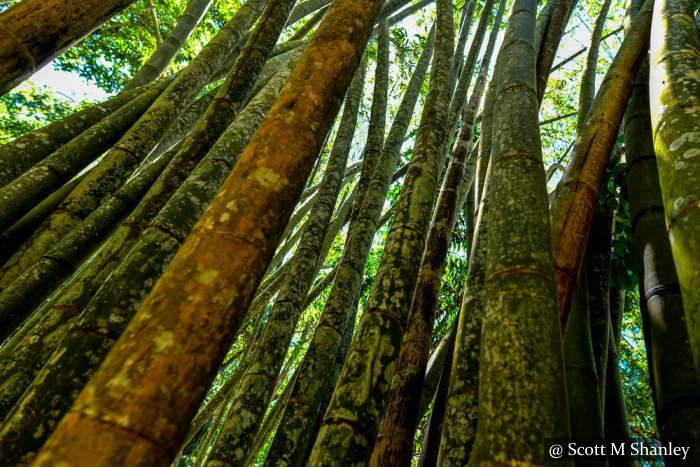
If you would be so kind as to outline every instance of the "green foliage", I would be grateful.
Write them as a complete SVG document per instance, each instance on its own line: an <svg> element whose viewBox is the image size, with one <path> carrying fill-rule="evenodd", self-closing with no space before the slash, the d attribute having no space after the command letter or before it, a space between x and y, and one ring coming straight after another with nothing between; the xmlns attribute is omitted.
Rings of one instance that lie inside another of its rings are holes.
<svg viewBox="0 0 700 467"><path fill-rule="evenodd" d="M648 438L658 438L654 412L654 406L651 394L650 383L646 354L643 336L641 314L639 307L639 293L636 288L626 293L620 349L620 368L630 428L633 435Z"/></svg>
<svg viewBox="0 0 700 467"><path fill-rule="evenodd" d="M39 88L30 82L25 82L13 91L0 97L0 144L5 143L27 132L44 126L56 120L63 118L80 109L84 104L75 105L65 100L57 98L55 93L46 87Z"/></svg>
<svg viewBox="0 0 700 467"><path fill-rule="evenodd" d="M153 24L146 1L138 1L105 23L88 37L56 59L53 64L60 70L76 72L82 77L110 93L117 92L132 75L145 63L156 48L156 41L153 31ZM238 9L239 1L216 0L199 25L176 56L167 71L174 72L187 64L215 34L229 17ZM163 0L153 0L160 23L161 34L165 38L187 6L188 0L167 1Z"/></svg>
<svg viewBox="0 0 700 467"><path fill-rule="evenodd" d="M599 212L603 210L614 213L614 225L612 251L611 278L611 285L628 291L632 290L637 286L638 280L633 267L631 220L629 204L626 194L625 176L628 165L621 158L622 135L619 135L616 147L613 151L604 179L597 208Z"/></svg>

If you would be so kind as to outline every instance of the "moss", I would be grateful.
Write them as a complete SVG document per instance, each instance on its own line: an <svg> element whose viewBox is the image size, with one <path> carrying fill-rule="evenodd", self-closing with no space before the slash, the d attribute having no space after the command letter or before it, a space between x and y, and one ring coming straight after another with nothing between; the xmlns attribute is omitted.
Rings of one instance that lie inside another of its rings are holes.
<svg viewBox="0 0 700 467"><path fill-rule="evenodd" d="M53 465L67 459L75 460L76 452L65 448L72 444L61 439L73 439L85 444L90 438L101 446L99 458L106 460L125 452L134 453L133 432L141 434L138 452L130 458L131 463L161 458L160 464L168 462L185 434L187 426L227 350L270 259L285 223L315 161L323 135L327 132L360 57L380 1L335 1L285 87L214 200L130 324L125 333L77 399L71 416L65 418L43 448L36 465ZM257 167L273 168L289 184L280 191L266 189L248 176ZM172 332L179 346L161 352L138 342L148 342L165 331ZM189 280L192 272L210 269L221 272L210 287ZM227 222L220 219L226 211L232 216ZM109 428L111 424L125 429L117 432ZM74 423L76 418L87 419L86 423ZM178 391L163 390L170 387L178 387ZM293 121L284 123L291 114Z"/></svg>
<svg viewBox="0 0 700 467"><path fill-rule="evenodd" d="M351 344L309 460L311 465L322 465L330 461L348 464L366 462L370 455L391 383L396 371L398 354L415 285L437 185L437 173L447 135L445 125L448 113L454 43L452 11L450 2L438 1L438 15L436 21L436 53L431 74L429 89L413 153L397 206L393 223L386 240L384 251L369 298L356 335ZM347 443L343 446L338 443L342 440Z"/></svg>
<svg viewBox="0 0 700 467"><path fill-rule="evenodd" d="M304 226L296 253L290 261L291 265L276 299L264 331L256 345L255 349L218 438L208 458L217 461L223 461L236 465L241 464L245 461L259 428L275 387L275 382L284 360L284 356L297 324L309 289L323 260L320 256L339 192L355 129L364 81L364 62L357 71L349 89L344 111L311 214Z"/></svg>
<svg viewBox="0 0 700 467"><path fill-rule="evenodd" d="M512 466L521 463L544 464L542 444L546 438L567 437L568 431L561 340L559 331L551 246L547 237L550 231L547 198L537 122L537 92L535 88L535 60L533 43L535 28L536 1L518 0L513 6L496 67L497 84L493 111L491 161L487 172L488 226L483 317L479 369L479 423L470 461L474 465L505 463Z"/></svg>
<svg viewBox="0 0 700 467"><path fill-rule="evenodd" d="M700 62L700 47L694 15L692 2L681 0L664 0L654 4L652 32L654 38L650 46L650 88L651 118L661 191L672 253L678 277L695 369L700 368L700 294L697 290L700 279L697 264L700 253L699 229L700 221L700 193L697 182L700 172L700 153L697 148L700 137L697 130L700 117L698 98L700 87L697 70Z"/></svg>
<svg viewBox="0 0 700 467"><path fill-rule="evenodd" d="M342 341L351 337L352 327L346 327L346 322L353 322L362 283L362 270L379 223L379 219L393 171L399 156L399 150L404 138L430 59L434 35L431 35L420 57L398 110L384 146L376 163L374 174L369 170L363 170L358 185L368 184L363 202L349 228L346 248L333 284L320 318L317 330L313 337L289 399L308 401L320 415L324 412L326 403L324 391L331 391L337 377L335 367L340 366L335 360L340 355L341 361L346 352L341 349ZM303 464L306 460L308 448L315 438L315 418L305 418L304 404L287 406L268 455L269 463L286 465L290 463L296 465ZM380 101L370 125L379 127L385 111L380 110L386 103ZM379 83L382 87L379 97L383 96L385 83ZM373 145L379 143L374 138L367 143ZM370 146L369 154L375 150Z"/></svg>

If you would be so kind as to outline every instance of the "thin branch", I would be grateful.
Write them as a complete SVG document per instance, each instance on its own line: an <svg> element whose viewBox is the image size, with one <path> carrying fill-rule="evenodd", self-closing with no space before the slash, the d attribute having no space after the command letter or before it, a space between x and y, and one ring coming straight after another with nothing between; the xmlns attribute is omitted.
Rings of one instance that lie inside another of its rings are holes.
<svg viewBox="0 0 700 467"><path fill-rule="evenodd" d="M550 73L552 73L563 66L570 62L580 55L584 53L589 47L584 47L573 54L552 67ZM620 27L602 37L602 41L604 41L608 38L620 32L625 28Z"/></svg>
<svg viewBox="0 0 700 467"><path fill-rule="evenodd" d="M558 159L547 168L546 177L546 181L549 182L557 170L564 170L563 162L573 147L575 140L572 140L569 144L567 148Z"/></svg>
<svg viewBox="0 0 700 467"><path fill-rule="evenodd" d="M541 121L539 125L542 126L546 125L574 116L578 115L577 114L576 112L570 112L572 113L568 113L556 116L552 118L542 121Z"/></svg>
<svg viewBox="0 0 700 467"><path fill-rule="evenodd" d="M146 0L152 18L154 29L154 33L157 46L162 42L162 37L160 31L160 27L158 18L156 10L152 0Z"/></svg>

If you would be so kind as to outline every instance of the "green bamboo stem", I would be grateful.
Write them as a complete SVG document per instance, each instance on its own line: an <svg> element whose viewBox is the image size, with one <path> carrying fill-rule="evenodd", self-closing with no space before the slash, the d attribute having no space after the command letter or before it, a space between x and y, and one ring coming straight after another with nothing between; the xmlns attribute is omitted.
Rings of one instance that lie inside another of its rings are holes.
<svg viewBox="0 0 700 467"><path fill-rule="evenodd" d="M0 187L5 185L48 156L92 126L116 111L139 96L154 84L151 84L121 93L116 96L101 103L90 106L83 110L33 131L26 133L10 142L0 146Z"/></svg>
<svg viewBox="0 0 700 467"><path fill-rule="evenodd" d="M333 462L348 464L367 461L374 443L381 416L396 368L396 361L420 264L420 256L423 250L436 191L444 146L447 138L447 120L452 79L454 43L454 27L451 1L437 0L437 8L435 50L428 93L417 135L413 154L397 205L395 216L388 234L383 253L369 297L355 336L352 341L309 459L310 465L322 465Z"/></svg>
<svg viewBox="0 0 700 467"><path fill-rule="evenodd" d="M695 367L700 372L700 270L698 266L700 258L700 185L696 182L700 176L700 154L698 128L700 124L700 77L696 76L700 64L700 41L693 11L693 2L682 0L658 0L654 6L650 50L650 97L652 130L667 229L681 294Z"/></svg>
<svg viewBox="0 0 700 467"><path fill-rule="evenodd" d="M548 205L537 118L538 109L534 39L537 2L532 0L515 0L497 63L490 172L487 188L489 203L487 218L488 231L484 289L484 311L479 368L479 422L470 460L473 464L499 462L514 465L518 463L544 464L543 442L546 438L568 437L568 423L564 373L551 245L547 237L550 231Z"/></svg>
<svg viewBox="0 0 700 467"><path fill-rule="evenodd" d="M358 69L350 86L343 113L316 200L305 225L289 271L274 303L269 320L243 377L219 436L207 459L206 466L243 465L248 457L273 392L275 383L295 328L302 311L302 306L319 266L319 256L330 222L339 192L355 129L364 81L364 62Z"/></svg>
<svg viewBox="0 0 700 467"><path fill-rule="evenodd" d="M186 108L195 98L201 88L214 76L216 71L227 58L231 49L235 48L248 27L257 19L264 5L265 0L248 0L191 63L183 70L177 76L159 96L149 109L106 154L99 165L76 188L23 246L21 251L11 257L1 270L0 286L7 284L38 259L48 247L73 228L93 210L98 206L101 199L118 188L156 144L162 135L163 128L167 128Z"/></svg>
<svg viewBox="0 0 700 467"><path fill-rule="evenodd" d="M316 330L301 366L300 372L266 459L267 465L304 465L318 429L315 425L317 417L325 411L325 393L333 388L336 360L341 350L342 341L347 334L346 323L351 321L362 288L362 272L372 244L393 172L398 162L400 151L431 57L434 37L431 33L419 58L380 155L372 169L372 160L365 155L358 188L366 183L367 178L371 176L362 204L352 209L360 209L355 221L350 225L343 255ZM379 125L385 119L386 102L383 98L387 84L382 77L377 86L381 86L373 101L374 119L370 122L370 126ZM368 140L371 144L376 144L376 140ZM387 57L384 52L378 57Z"/></svg>
<svg viewBox="0 0 700 467"><path fill-rule="evenodd" d="M166 87L167 82L161 82L88 129L46 158L0 189L0 230L5 230L47 196L67 182L114 144L142 115ZM0 282L0 288L7 286L13 278L6 273Z"/></svg>
<svg viewBox="0 0 700 467"><path fill-rule="evenodd" d="M209 8L211 4L211 0L190 0L176 24L170 31L164 40L158 41L157 48L145 63L128 82L124 85L124 89L131 89L152 81L163 73L178 52L184 45L190 35L202 19ZM155 30L159 32L157 26Z"/></svg>
<svg viewBox="0 0 700 467"><path fill-rule="evenodd" d="M34 391L29 390L6 421L0 434L0 441L21 437L25 442L12 444L27 452L39 447L43 439L32 438L37 427L57 421L70 406L80 390L119 336L152 286L221 185L285 82L295 61L289 63L238 116L236 120L222 135L206 156L187 179L177 190L147 227L141 232L128 253L105 281L86 307L79 321L70 326L70 331L54 352L56 356L34 379L31 386L45 389ZM54 401L50 412L43 399L47 397Z"/></svg>

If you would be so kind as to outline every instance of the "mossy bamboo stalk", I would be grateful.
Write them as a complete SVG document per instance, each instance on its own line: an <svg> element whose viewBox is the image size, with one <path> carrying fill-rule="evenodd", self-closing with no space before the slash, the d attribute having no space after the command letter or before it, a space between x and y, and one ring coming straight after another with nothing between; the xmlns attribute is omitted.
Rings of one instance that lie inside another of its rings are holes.
<svg viewBox="0 0 700 467"><path fill-rule="evenodd" d="M539 57L540 49L543 47L545 38L555 7L557 4L557 0L548 0L542 8L537 16L535 31L535 38L534 42L536 55Z"/></svg>
<svg viewBox="0 0 700 467"><path fill-rule="evenodd" d="M300 222L308 213L317 195L318 183L305 189L301 196L296 209L290 218L281 237L287 240L278 249L269 266L269 272L279 266L281 258L277 253L285 247L291 238L289 234L296 228L300 226ZM362 160L347 167L345 171L345 175L343 181L343 186L351 182L361 170L362 164Z"/></svg>
<svg viewBox="0 0 700 467"><path fill-rule="evenodd" d="M291 13L287 22L287 26L293 25L295 23L306 16L331 3L331 0L307 0L301 2L295 6Z"/></svg>
<svg viewBox="0 0 700 467"><path fill-rule="evenodd" d="M469 259L466 279L457 322L454 350L454 357L451 357L452 367L449 371L449 385L446 389L443 419L447 420L442 425L439 434L432 434L441 436L439 443L440 447L435 462L444 462L467 463L476 432L476 415L478 408L477 390L478 386L481 325L483 317L483 292L485 276L486 248L488 236L488 226L486 216L488 209L488 199L486 191L490 163L496 78L494 76L485 97L481 133L476 160L473 189L475 194L480 193L478 205L465 207L474 213L473 229L469 250ZM482 61L480 74L488 69L506 4L501 0L487 46L485 57ZM479 80L486 79L480 75ZM484 85L480 80L477 84Z"/></svg>
<svg viewBox="0 0 700 467"><path fill-rule="evenodd" d="M87 175L89 170L85 170L79 175L69 181L49 195L0 235L0 263L2 263L15 252L18 247L24 242L43 221Z"/></svg>
<svg viewBox="0 0 700 467"><path fill-rule="evenodd" d="M362 98L365 64L361 63L348 90L343 113L316 198L304 227L288 273L275 301L264 332L257 344L249 366L243 376L220 434L206 462L206 466L244 465L248 457L273 392L275 383L302 310L302 306L319 267L319 254L329 226L339 192L357 121L359 105Z"/></svg>
<svg viewBox="0 0 700 467"><path fill-rule="evenodd" d="M425 380L421 396L419 409L418 411L421 416L425 414L436 393L441 376L446 361L452 359L449 355L453 347L449 340L454 337L454 325L451 325L446 331L443 337L437 345L434 351L430 356L425 373ZM462 300L460 295L459 300Z"/></svg>
<svg viewBox="0 0 700 467"><path fill-rule="evenodd" d="M118 142L110 149L101 162L64 201L59 207L37 230L32 236L1 270L0 286L9 282L41 256L47 248L76 225L98 206L101 199L118 188L138 164L154 147L162 135L163 128L167 128L185 109L188 104L193 101L201 88L211 79L222 62L226 61L231 49L235 48L247 29L258 17L264 5L265 0L248 0L188 66L180 72L150 107Z"/></svg>
<svg viewBox="0 0 700 467"><path fill-rule="evenodd" d="M537 116L536 60L534 43L537 2L533 0L515 0L496 66L496 95L494 103L490 178L487 187L489 206L487 217L488 231L484 291L484 309L479 368L479 422L470 461L474 465L497 463L512 465L523 463L544 465L543 442L549 438L568 437L568 423L561 337L558 325L556 287L550 240L546 237L550 231L548 203Z"/></svg>
<svg viewBox="0 0 700 467"><path fill-rule="evenodd" d="M4 289L0 293L0 339L4 339L10 331L22 322L37 303L41 302L65 276L70 275L102 237L127 213L136 205L173 157L175 151L169 151L152 162L148 162L142 170L118 189L84 220L47 251L40 259L26 270Z"/></svg>
<svg viewBox="0 0 700 467"><path fill-rule="evenodd" d="M582 278L588 285L585 291L577 292L577 312L579 313L575 335L565 341L565 356L567 375L572 374L571 378L566 377L570 403L569 410L572 427L572 436L602 438L603 415L608 347L610 280L612 229L612 212L603 205L597 209L592 223L592 227L586 249L587 278ZM581 77L577 115L577 133L581 132L595 97L598 59L603 30L611 1L604 0L595 20L584 68ZM598 400L587 391L583 390L594 376L597 383L598 391ZM585 371L588 364L588 342L589 341L593 353L594 373L586 375ZM578 415L583 413L591 413L585 423ZM571 360L577 360L579 364L573 364Z"/></svg>
<svg viewBox="0 0 700 467"><path fill-rule="evenodd" d="M460 195L471 185L474 174L474 161L470 159L471 146L476 112L480 105L486 82L489 61L487 56L483 62L469 102L462 112L462 122L443 181L426 239L426 244L411 305L408 322L399 353L397 374L399 379L392 386L380 425L377 439L370 463L376 465L402 465L409 463L412 455L415 430L422 414L419 409L429 352L435 311L437 309L441 278L444 272L447 253L453 229L465 198ZM498 16L491 36L495 39L500 21ZM484 15L491 13L485 6ZM474 42L479 41L477 31ZM493 45L486 53L493 52Z"/></svg>
<svg viewBox="0 0 700 467"><path fill-rule="evenodd" d="M30 0L12 6L0 14L0 80L0 95L4 94L76 43L114 15L133 3L135 0L89 0L77 2Z"/></svg>
<svg viewBox="0 0 700 467"><path fill-rule="evenodd" d="M617 334L613 329L612 323L615 322L615 316L623 314L621 308L614 312L615 306L611 307L610 342L607 367L608 367L606 387L606 392L605 419L604 423L606 440L629 443L633 438L630 430L625 401L622 385L619 364L619 353L616 341ZM631 459L625 458L617 459L613 465L622 467L636 465ZM622 294L622 301L611 300L611 303L619 303L624 309L624 294Z"/></svg>
<svg viewBox="0 0 700 467"><path fill-rule="evenodd" d="M212 418L220 406L233 397L230 390L232 383L231 377L199 410L192 422L183 446L188 444L204 426L208 420ZM324 278L318 281L309 292L305 301L304 308L308 307L327 287L332 281L338 267L334 267ZM244 355L254 339L251 335L246 341L246 345L239 355ZM222 366L226 367L226 361ZM239 364L239 368L245 365Z"/></svg>
<svg viewBox="0 0 700 467"><path fill-rule="evenodd" d="M670 243L681 294L695 367L700 373L700 269L698 265L700 258L700 186L697 181L700 176L700 136L697 131L700 124L700 77L696 76L700 64L700 41L694 15L693 2L681 0L658 0L654 6L650 55L650 96L652 129L661 191ZM642 15L641 10L635 21Z"/></svg>
<svg viewBox="0 0 700 467"><path fill-rule="evenodd" d="M49 156L0 189L0 230L5 230L47 196L67 182L114 144L141 116L157 98L166 86L167 82L163 82L123 106L91 127ZM3 277L2 285L7 286L9 281Z"/></svg>
<svg viewBox="0 0 700 467"><path fill-rule="evenodd" d="M564 349L567 391L569 404L569 418L571 422L571 436L576 439L603 439L603 416L595 357L592 344L589 299L586 276L587 269L582 270L581 286L578 290L573 304L569 330L564 341Z"/></svg>
<svg viewBox="0 0 700 467"><path fill-rule="evenodd" d="M363 161L357 186L357 194L355 198L355 205L351 214L351 221L355 223L369 186L383 148L386 123L390 59L390 31L388 23L383 21L378 25L377 48L377 58L375 72L375 83L373 91L369 125L367 132L367 137L363 154Z"/></svg>
<svg viewBox="0 0 700 467"><path fill-rule="evenodd" d="M367 304L350 347L309 459L309 465L324 465L334 462L345 464L365 462L371 453L387 394L396 368L395 364L408 312L409 304L416 281L436 191L444 146L447 138L446 127L452 79L454 43L454 27L451 1L437 0L435 53L428 93L417 135L413 154L397 205L394 217Z"/></svg>
<svg viewBox="0 0 700 467"><path fill-rule="evenodd" d="M453 82L453 94L457 85L461 72L464 61L464 52L471 27L474 11L476 5L476 1L466 1L463 6L460 16L460 21L455 48L454 57Z"/></svg>
<svg viewBox="0 0 700 467"><path fill-rule="evenodd" d="M538 102L541 105L552 66L558 48L571 14L576 5L577 0L548 0L541 14L537 19L535 49L537 57L536 72L536 77Z"/></svg>
<svg viewBox="0 0 700 467"><path fill-rule="evenodd" d="M441 366L441 370L438 375L433 402L432 410L429 419L427 429L424 436L417 465L419 467L433 467L437 465L442 431L444 424L445 409L454 352L454 348L456 335L455 326L452 326L445 337L446 358ZM426 394L426 388L422 391Z"/></svg>
<svg viewBox="0 0 700 467"><path fill-rule="evenodd" d="M316 13L300 28L291 36L290 35L289 41L301 40L319 23L326 11L328 7L326 6L316 11Z"/></svg>
<svg viewBox="0 0 700 467"><path fill-rule="evenodd" d="M577 117L577 131L580 132L585 122L586 117L595 97L595 85L599 50L606 18L611 4L611 0L604 0L595 21L591 36L591 40L586 58L586 64L582 73L581 78Z"/></svg>
<svg viewBox="0 0 700 467"><path fill-rule="evenodd" d="M76 137L89 128L114 112L140 95L155 84L150 84L127 92L123 92L104 102L90 106L87 108L36 130L26 133L10 142L0 146L0 188L8 183Z"/></svg>
<svg viewBox="0 0 700 467"><path fill-rule="evenodd" d="M296 373L295 373L285 387L282 393L276 398L274 407L270 410L265 419L261 425L255 440L248 456L247 464L250 465L256 461L258 454L277 424L279 423L284 407L293 387L294 380L296 379Z"/></svg>
<svg viewBox="0 0 700 467"><path fill-rule="evenodd" d="M160 31L160 23L158 17L157 12L152 0L146 0L153 24L153 34L157 45L160 45L163 41L161 32Z"/></svg>
<svg viewBox="0 0 700 467"><path fill-rule="evenodd" d="M237 119L222 135L206 156L187 179L176 191L146 228L141 232L131 248L86 306L79 320L70 325L70 330L56 348L55 356L37 375L31 385L42 390L30 391L17 403L17 407L7 419L0 434L0 441L15 437L23 439L24 443L13 443L26 452L41 446L42 439L34 438L35 426L48 426L57 422L73 401L126 326L151 287L223 182L236 160L284 84L295 62L290 62L240 114ZM47 396L53 401L50 412L44 400Z"/></svg>
<svg viewBox="0 0 700 467"><path fill-rule="evenodd" d="M227 350L272 255L283 228L314 164L321 142L340 106L342 97L360 60L380 5L378 0L335 0L331 6L283 90L216 197L130 324L125 334L84 389L71 411L62 420L37 457L36 465L54 465L62 460L76 462L76 454L85 462L112 465L147 462L153 465L168 465L187 430L187 426ZM162 342L156 346L135 346L136 342L156 342ZM126 375L130 375L128 385L114 385ZM195 304L188 299L195 294L203 300ZM121 425L122 431L113 431L114 422ZM190 332L193 326L199 330L195 336ZM88 447L100 445L99 452ZM178 391L162 390L178 386ZM141 433L136 440L131 433Z"/></svg>
<svg viewBox="0 0 700 467"><path fill-rule="evenodd" d="M163 73L177 53L184 45L190 35L201 20L211 4L211 0L190 0L176 24L170 31L164 40L158 44L156 49L146 62L125 85L123 89L131 89L150 82L154 80Z"/></svg>
<svg viewBox="0 0 700 467"><path fill-rule="evenodd" d="M600 396L600 404L602 410L605 405L605 389L609 343L610 293L613 225L613 212L600 205L595 214L587 247L586 259L587 269L588 297L591 339Z"/></svg>
<svg viewBox="0 0 700 467"><path fill-rule="evenodd" d="M196 439L196 435L208 424L206 439L200 445L200 452L198 456L198 461L193 465L201 465L206 458L207 452L215 440L212 430L215 426L214 432L219 430L224 419L225 413L236 390L244 369L248 367L248 360L257 342L264 329L266 322L262 314L252 318L250 325L251 329L238 355L236 365L229 376L219 389L207 398L206 402L200 407L189 428L183 444L183 448ZM228 367L227 362L223 362L221 369Z"/></svg>
<svg viewBox="0 0 700 467"><path fill-rule="evenodd" d="M155 154L159 154L171 149L173 145L181 141L193 130L208 108L221 87L220 85L213 89L190 104L184 113L179 117L175 121L168 129L148 156L151 157Z"/></svg>
<svg viewBox="0 0 700 467"><path fill-rule="evenodd" d="M485 0L479 20L470 47L456 83L454 92L451 98L448 121L448 133L450 140L448 144L456 131L461 113L466 105L467 95L484 38L495 0Z"/></svg>
<svg viewBox="0 0 700 467"><path fill-rule="evenodd" d="M431 32L415 68L397 112L382 150L376 162L365 154L358 188L368 183L361 206L357 201L353 210L359 211L348 230L348 236L341 261L316 329L283 415L266 460L266 465L303 465L315 438L316 420L325 410L325 392L331 390L335 383L334 379L336 359L341 351L342 343L348 331L346 326L351 320L361 291L363 271L379 221L391 178L399 158L399 152L407 131L430 60L435 35ZM388 76L381 72L374 98L371 126L380 126L385 117L386 109L386 89ZM378 144L377 140L368 140L368 144ZM383 52L378 55L387 59L387 54ZM383 48L388 45L382 40Z"/></svg>
<svg viewBox="0 0 700 467"><path fill-rule="evenodd" d="M486 216L489 206L487 193L482 191L480 203L476 208L475 225L470 248L467 275L458 320L449 386L447 390L445 412L441 435L440 448L437 462L467 462L476 432L476 422L478 406L478 387L481 334L484 306L483 300L488 232L488 224ZM486 94L484 106L485 119L481 127L481 136L477 160L477 170L480 163L484 170L476 171L474 189L478 180L483 191L487 189L490 170L491 139L489 135L492 123L493 104L495 97L494 78Z"/></svg>
<svg viewBox="0 0 700 467"><path fill-rule="evenodd" d="M625 152L628 164L627 181L627 192L630 206L632 241L639 284L640 308L644 325L644 334L652 388L655 401L657 425L661 439L700 438L700 409L696 406L678 401L699 400L700 381L692 363L687 357L691 352L682 299L667 230L665 224L663 204L651 127L649 99L649 63L645 60L637 76L624 119Z"/></svg>
<svg viewBox="0 0 700 467"><path fill-rule="evenodd" d="M80 277L74 279L64 298L60 298L57 309L49 311L52 317L49 328L55 338L54 331L58 325L63 326L67 317L75 314L75 310L80 310L92 296L96 288L117 263L124 257L140 232L179 186L199 160L203 152L208 148L207 139L210 145L218 136L218 132L226 123L225 116L234 113L237 106L245 100L250 84L264 59L265 48L269 49L274 42L279 29L279 25L266 33L267 39L259 34L252 47L246 47L242 53L240 64L234 68L231 76L218 92L198 99L169 132L171 140L185 133L214 97L215 102L189 138L184 148L178 151L173 161L140 203L138 208L118 230L96 260L80 273ZM288 69L286 74L282 74L266 94L248 111L248 115L268 109L280 85L288 74ZM28 348L35 347L46 336L47 329L41 327L38 333L34 333L31 345L24 346ZM35 358L44 353L33 351L30 358ZM283 22L285 18L278 18L277 23ZM26 365L27 370L35 365ZM255 117L251 124L255 124ZM65 310L70 311L67 316Z"/></svg>
<svg viewBox="0 0 700 467"><path fill-rule="evenodd" d="M133 240L132 238L147 222L140 218L145 214L143 210L135 209L115 231L64 285L59 288L39 307L33 311L30 319L23 323L20 329L12 335L0 350L0 378L5 381L0 392L0 419L5 417L63 338L65 334L78 319L81 312L98 287L112 271L115 265L126 253ZM103 215L90 215L81 230L90 229L106 219ZM122 204L118 200L102 205L98 211L107 211ZM128 182L123 188L132 185L129 190L119 189L127 195L143 185L143 179L136 186ZM72 246L85 240L77 233L66 236L73 239L68 245ZM165 161L172 158L178 148L174 148L169 154L163 155ZM64 255L76 250L72 248L59 252ZM31 312L31 307L27 307L22 310L26 313ZM69 257L64 265L69 266L72 262ZM122 202L130 202L128 197L124 196ZM51 258L46 262L51 266ZM27 299L31 300L31 294Z"/></svg>
<svg viewBox="0 0 700 467"><path fill-rule="evenodd" d="M289 408L284 409L289 417L286 423L278 428L280 435L276 434L268 452L266 464L279 465L305 465L311 444L319 427L321 416L327 405L331 390L335 383L352 335L357 307L355 306L347 315L337 352L331 369L319 381L315 381L315 385L313 389L318 391L325 400L313 406L310 405L304 409L312 409L302 412L309 417L303 419L304 425L298 426L293 422L299 418L291 416L298 415L297 403L293 402ZM340 262L308 293L304 307L310 306L314 299L334 281L340 266ZM279 446L292 445L295 451L285 451L284 457L278 454ZM390 219L391 210L377 222L379 229ZM292 438L280 429L285 429L289 422L293 428ZM299 387L304 387L303 382Z"/></svg>
<svg viewBox="0 0 700 467"><path fill-rule="evenodd" d="M21 341L17 350L9 357L4 348L1 357L0 372L4 379L16 381L14 385L5 387L0 402L0 414L4 416L24 390L47 359L65 333L72 325L98 288L129 251L141 232L158 212L181 183L187 174L180 166L169 166L133 211L98 250L96 254L54 294L54 298L33 313L40 316L36 326L13 337L13 341ZM194 125L194 121L206 108L213 97L212 93L210 97L204 96L193 103L183 117L186 122L178 121L177 128L171 128L161 142L168 138L176 139L189 129L189 125ZM161 144L149 156L157 155ZM173 150L177 152L178 148L174 146ZM274 99L274 94L267 98Z"/></svg>

